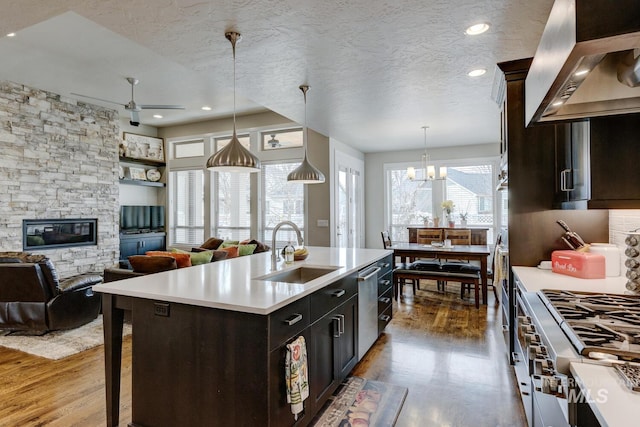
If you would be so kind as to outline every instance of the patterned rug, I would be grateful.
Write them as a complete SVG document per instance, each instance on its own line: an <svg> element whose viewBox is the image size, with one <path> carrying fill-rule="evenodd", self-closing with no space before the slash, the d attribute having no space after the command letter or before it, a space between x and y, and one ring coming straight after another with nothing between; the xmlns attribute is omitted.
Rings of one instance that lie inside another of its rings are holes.
<svg viewBox="0 0 640 427"><path fill-rule="evenodd" d="M40 336L15 333L9 333L5 331L6 335L0 336L0 346L9 348L49 359L56 360L64 358L91 348L103 344L103 328L102 315L99 315L95 320L78 328L61 331L53 331ZM123 331L123 335L127 335L131 334L131 325L125 322ZM0 335L4 331L0 331Z"/></svg>
<svg viewBox="0 0 640 427"><path fill-rule="evenodd" d="M354 426L385 427L394 426L408 392L407 388L376 381L371 381L358 377L349 377L332 398L331 397L312 425L316 427L349 427Z"/></svg>

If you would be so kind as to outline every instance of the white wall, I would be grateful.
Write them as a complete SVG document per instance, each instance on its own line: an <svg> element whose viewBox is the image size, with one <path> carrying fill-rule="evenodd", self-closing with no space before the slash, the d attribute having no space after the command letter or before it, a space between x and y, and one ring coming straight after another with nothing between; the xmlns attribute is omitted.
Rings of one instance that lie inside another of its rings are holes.
<svg viewBox="0 0 640 427"><path fill-rule="evenodd" d="M406 151L393 151L365 154L365 234L366 238L365 247L370 248L382 248L380 233L385 228L384 219L384 163L391 163L414 162L420 160L424 150L410 150ZM494 157L499 158L499 143L488 144L429 149L429 154L432 161L439 161Z"/></svg>

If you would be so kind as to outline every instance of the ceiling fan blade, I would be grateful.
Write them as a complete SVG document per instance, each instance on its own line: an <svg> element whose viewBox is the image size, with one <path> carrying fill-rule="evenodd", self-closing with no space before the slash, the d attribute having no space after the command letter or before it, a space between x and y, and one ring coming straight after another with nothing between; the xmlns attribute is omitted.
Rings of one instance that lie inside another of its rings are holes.
<svg viewBox="0 0 640 427"><path fill-rule="evenodd" d="M118 102L107 100L100 98L89 96L76 93L71 93L71 95L79 96L85 98L96 100L113 104L121 106L125 105L125 104Z"/></svg>
<svg viewBox="0 0 640 427"><path fill-rule="evenodd" d="M185 109L185 106L179 105L139 105L137 106L141 109Z"/></svg>

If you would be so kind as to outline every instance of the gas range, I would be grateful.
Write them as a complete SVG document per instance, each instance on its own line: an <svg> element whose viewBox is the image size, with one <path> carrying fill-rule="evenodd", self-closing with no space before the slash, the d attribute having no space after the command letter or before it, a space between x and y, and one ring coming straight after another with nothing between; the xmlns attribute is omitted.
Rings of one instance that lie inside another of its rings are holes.
<svg viewBox="0 0 640 427"><path fill-rule="evenodd" d="M543 290L538 294L573 345L581 355L593 359L619 359L631 361L640 361L640 296L553 290Z"/></svg>

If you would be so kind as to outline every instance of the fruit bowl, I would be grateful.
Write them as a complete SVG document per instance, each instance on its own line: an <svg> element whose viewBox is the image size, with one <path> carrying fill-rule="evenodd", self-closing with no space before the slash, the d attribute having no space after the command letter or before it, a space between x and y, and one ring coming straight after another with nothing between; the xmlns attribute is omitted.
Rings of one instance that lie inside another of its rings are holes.
<svg viewBox="0 0 640 427"><path fill-rule="evenodd" d="M294 260L297 261L304 260L308 257L308 253L309 254L307 249L303 247L303 248L296 249L294 253Z"/></svg>

